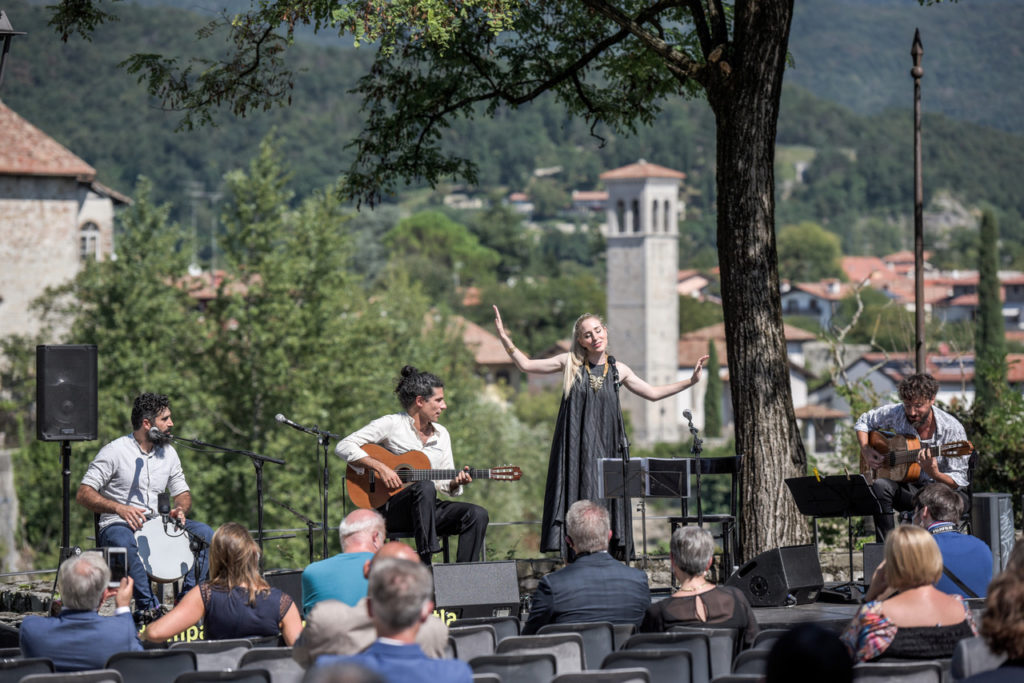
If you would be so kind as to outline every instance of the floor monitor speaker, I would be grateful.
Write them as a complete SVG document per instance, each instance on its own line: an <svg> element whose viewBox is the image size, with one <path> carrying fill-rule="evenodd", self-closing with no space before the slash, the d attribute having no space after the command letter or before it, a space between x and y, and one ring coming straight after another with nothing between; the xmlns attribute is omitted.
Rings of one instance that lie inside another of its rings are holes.
<svg viewBox="0 0 1024 683"><path fill-rule="evenodd" d="M1011 493L975 493L973 497L972 518L972 529L975 535L989 545L993 558L993 570L996 574L1005 569L1015 542L1014 516Z"/></svg>
<svg viewBox="0 0 1024 683"><path fill-rule="evenodd" d="M37 349L37 439L44 441L88 441L97 439L97 347L93 345L65 345L53 346L39 345Z"/></svg>
<svg viewBox="0 0 1024 683"><path fill-rule="evenodd" d="M764 552L740 567L727 579L726 584L738 588L743 591L751 605L755 607L780 606L814 603L823 587L823 578L816 548L812 545L782 547Z"/></svg>
<svg viewBox="0 0 1024 683"><path fill-rule="evenodd" d="M449 623L448 615L442 613L454 614L454 619L477 617L504 616L519 616L520 604L518 577L515 560L508 561L446 564L433 564L435 599L435 608L445 622Z"/></svg>

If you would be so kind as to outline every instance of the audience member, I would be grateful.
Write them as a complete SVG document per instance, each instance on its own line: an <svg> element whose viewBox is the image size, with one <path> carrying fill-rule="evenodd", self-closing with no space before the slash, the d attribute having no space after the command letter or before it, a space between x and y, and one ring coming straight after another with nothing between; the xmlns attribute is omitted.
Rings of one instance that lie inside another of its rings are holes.
<svg viewBox="0 0 1024 683"><path fill-rule="evenodd" d="M748 648L760 630L750 604L741 590L730 586L716 586L705 578L713 560L714 542L711 532L696 526L680 526L671 537L671 567L675 578L679 583L679 589L670 597L650 605L645 614L640 627L641 632L662 632L679 625L713 626L738 629L739 640Z"/></svg>
<svg viewBox="0 0 1024 683"><path fill-rule="evenodd" d="M205 636L208 640L281 635L286 645L292 645L302 630L301 618L291 598L280 590L269 586L259 573L259 548L247 530L237 523L230 522L223 525L214 533L210 550L210 579L189 591L171 611L146 627L142 634L143 639L156 642L168 640L203 619Z"/></svg>
<svg viewBox="0 0 1024 683"><path fill-rule="evenodd" d="M947 486L933 482L919 490L914 497L914 522L929 532L937 543L942 557L943 573L936 587L944 593L961 595L966 598L985 597L988 584L992 580L993 565L991 550L981 539L957 532L957 528L963 511L963 498Z"/></svg>
<svg viewBox="0 0 1024 683"><path fill-rule="evenodd" d="M374 560L369 577L367 609L376 630L377 640L359 654L347 656L325 655L317 659L317 667L349 662L362 665L382 675L391 683L436 683L440 681L459 683L471 683L473 675L469 665L461 660L430 659L415 642L418 631L431 615L434 605L432 598L433 584L430 572L420 561L385 558Z"/></svg>
<svg viewBox="0 0 1024 683"><path fill-rule="evenodd" d="M101 552L86 552L79 556L67 559L62 563L58 575L57 585L64 607L56 617L26 616L19 631L22 657L45 657L52 661L57 671L75 671L104 668L108 658L117 652L142 650L130 610L134 582L130 577L122 578L116 590L108 587L112 574ZM100 605L113 595L115 599L116 608L114 616L104 618L97 613Z"/></svg>
<svg viewBox="0 0 1024 683"><path fill-rule="evenodd" d="M896 528L886 536L884 561L875 572L865 598L866 602L842 634L842 639L857 662L889 657L927 659L951 657L956 643L961 639L978 635L969 607L960 595L948 595L933 587L942 574L942 558L935 540L921 527L905 525Z"/></svg>
<svg viewBox="0 0 1024 683"><path fill-rule="evenodd" d="M293 648L293 659L304 667L310 667L319 655L351 655L362 651L372 644L376 638L376 631L368 613L366 595L356 605L350 606L336 600L324 600L316 604L307 616L306 625ZM429 657L438 658L445 657L448 635L448 629L440 619L431 614L416 635L416 641ZM364 576L369 576L374 562L386 558L419 561L419 555L409 546L400 542L391 542L384 545L363 567Z"/></svg>
<svg viewBox="0 0 1024 683"><path fill-rule="evenodd" d="M795 626L785 633L773 645L767 658L765 683L851 683L853 679L853 660L836 634L814 623L803 623Z"/></svg>
<svg viewBox="0 0 1024 683"><path fill-rule="evenodd" d="M575 554L575 560L565 567L542 578L533 597L528 619L522 630L523 635L535 634L543 625L553 623L606 621L639 625L650 602L650 592L646 574L641 570L629 567L614 559L607 551L611 533L608 510L601 504L587 500L580 500L571 505L566 516L566 542Z"/></svg>
<svg viewBox="0 0 1024 683"><path fill-rule="evenodd" d="M982 617L981 633L993 654L1006 654L1007 660L996 669L968 677L963 683L1014 683L1024 680L1024 574L1018 569L1008 568L994 579L988 587L985 612Z"/></svg>
<svg viewBox="0 0 1024 683"><path fill-rule="evenodd" d="M315 604L326 599L334 599L353 606L366 596L367 582L363 572L364 565L384 543L386 539L385 519L375 510L357 509L346 516L338 527L342 553L308 565L302 573L302 591L303 613L308 614Z"/></svg>

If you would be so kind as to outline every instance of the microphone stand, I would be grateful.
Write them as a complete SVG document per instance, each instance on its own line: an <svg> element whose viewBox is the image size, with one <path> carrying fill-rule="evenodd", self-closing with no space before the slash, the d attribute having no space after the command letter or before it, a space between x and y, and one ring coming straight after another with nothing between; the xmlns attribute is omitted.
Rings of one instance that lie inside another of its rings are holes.
<svg viewBox="0 0 1024 683"><path fill-rule="evenodd" d="M616 402L620 437L618 447L622 468L622 513L624 526L623 530L624 556L624 563L629 566L633 548L632 533L632 518L631 501L628 488L628 464L630 460L630 445L625 430L619 393L619 377L616 364L613 357L609 356L605 360L612 365L612 378Z"/></svg>
<svg viewBox="0 0 1024 683"><path fill-rule="evenodd" d="M322 550L322 560L328 557L328 539L327 530L328 526L329 480L329 444L332 437L341 440L342 436L328 431L319 429L317 425L307 427L289 420L279 413L276 417L278 422L285 424L297 430L317 437L317 459L319 460L320 451L322 447L324 459L322 473L323 496L322 501L322 520L321 527L323 531ZM347 513L347 506L343 498L343 515Z"/></svg>
<svg viewBox="0 0 1024 683"><path fill-rule="evenodd" d="M252 461L256 471L258 531L257 540L260 550L262 562L263 554L263 482L262 475L264 462L269 462L281 465L286 465L285 460L262 455L248 450L232 448L209 443L196 439L192 439L171 435L172 439L177 442L187 443L198 448L209 448L223 452L239 454L248 456Z"/></svg>
<svg viewBox="0 0 1024 683"><path fill-rule="evenodd" d="M688 418L689 426L689 430L692 436L692 443L690 451L693 456L696 470L696 488L697 510L697 525L703 528L702 502L701 495L701 475L702 471L701 464L701 457L703 440L698 437L698 429L693 425L692 418Z"/></svg>
<svg viewBox="0 0 1024 683"><path fill-rule="evenodd" d="M305 516L286 503L276 499L270 495L269 501L283 508L304 522L307 527L307 539L309 564L312 564L314 560L314 552L313 533L321 524ZM323 535L326 537L326 533Z"/></svg>

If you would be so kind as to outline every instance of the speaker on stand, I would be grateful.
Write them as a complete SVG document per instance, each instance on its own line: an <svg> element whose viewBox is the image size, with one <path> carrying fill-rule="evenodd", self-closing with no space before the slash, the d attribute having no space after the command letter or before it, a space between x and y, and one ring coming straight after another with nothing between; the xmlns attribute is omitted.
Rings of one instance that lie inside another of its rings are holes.
<svg viewBox="0 0 1024 683"><path fill-rule="evenodd" d="M38 345L36 351L36 405L37 439L47 442L56 441L61 442L62 488L62 528L60 560L78 552L70 547L69 529L70 523L70 467L71 441L88 441L97 439L97 347L93 345Z"/></svg>

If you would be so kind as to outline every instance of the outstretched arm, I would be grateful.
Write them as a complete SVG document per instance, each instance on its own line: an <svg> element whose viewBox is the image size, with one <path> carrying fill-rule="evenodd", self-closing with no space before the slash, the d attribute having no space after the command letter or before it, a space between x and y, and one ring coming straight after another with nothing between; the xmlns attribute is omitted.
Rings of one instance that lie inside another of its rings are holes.
<svg viewBox="0 0 1024 683"><path fill-rule="evenodd" d="M642 379L622 362L618 363L621 383L634 394L651 401L659 400L676 394L694 385L699 382L702 374L703 365L710 356L705 355L699 359L690 378L666 385L652 386Z"/></svg>
<svg viewBox="0 0 1024 683"><path fill-rule="evenodd" d="M562 354L549 358L532 360L523 352L515 347L505 329L497 306L493 306L495 313L495 324L497 333L506 351L518 369L524 372L538 374L550 374L564 370L567 354Z"/></svg>

